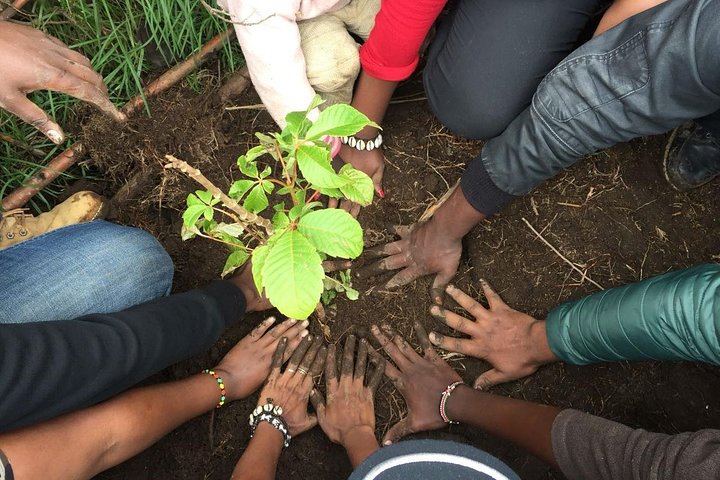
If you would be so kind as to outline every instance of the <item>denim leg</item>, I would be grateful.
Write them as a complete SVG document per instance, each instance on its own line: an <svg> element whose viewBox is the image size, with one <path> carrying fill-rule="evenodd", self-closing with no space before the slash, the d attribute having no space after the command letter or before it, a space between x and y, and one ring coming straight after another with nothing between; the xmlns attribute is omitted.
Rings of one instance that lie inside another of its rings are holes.
<svg viewBox="0 0 720 480"><path fill-rule="evenodd" d="M0 304L0 324L72 319L86 314L115 312L169 294L172 285L173 261L155 238L142 230L102 221L94 221L61 228L20 243L0 251L0 290L3 298Z"/></svg>
<svg viewBox="0 0 720 480"><path fill-rule="evenodd" d="M546 74L579 45L582 34L607 0L460 0L449 18L441 24L431 45L424 73L424 82L430 105L437 118L451 130L467 138L486 139L499 135L515 117L527 107L538 85Z"/></svg>
<svg viewBox="0 0 720 480"><path fill-rule="evenodd" d="M484 169L497 187L511 195L523 195L540 183L587 154L641 136L663 133L690 120L705 117L720 109L720 24L720 0L669 0L659 6L637 15L581 46L550 72L537 89L530 107L511 123L502 135L489 141L481 153L482 165L470 165L462 182L478 183Z"/></svg>

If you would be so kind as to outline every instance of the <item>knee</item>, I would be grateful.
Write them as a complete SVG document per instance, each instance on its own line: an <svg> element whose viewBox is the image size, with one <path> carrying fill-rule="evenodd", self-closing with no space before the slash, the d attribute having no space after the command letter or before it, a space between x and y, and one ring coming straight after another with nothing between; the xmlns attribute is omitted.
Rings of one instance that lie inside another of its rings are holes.
<svg viewBox="0 0 720 480"><path fill-rule="evenodd" d="M326 21L324 22L316 22L309 28L303 29L302 40L302 47L305 58L308 80L315 90L322 93L346 92L351 97L352 87L360 71L359 47L339 21Z"/></svg>
<svg viewBox="0 0 720 480"><path fill-rule="evenodd" d="M113 244L113 257L119 260L114 267L118 275L124 277L123 284L130 290L138 295L137 304L146 301L169 294L172 286L174 266L171 258L156 238L147 232L140 229L128 227L121 227L124 231L115 237Z"/></svg>
<svg viewBox="0 0 720 480"><path fill-rule="evenodd" d="M432 80L432 76L425 72L425 85L429 103L434 114L442 124L454 133L463 137L476 140L486 140L496 137L502 133L510 123L522 110L488 93L478 84L471 86L461 82L445 83L440 86Z"/></svg>

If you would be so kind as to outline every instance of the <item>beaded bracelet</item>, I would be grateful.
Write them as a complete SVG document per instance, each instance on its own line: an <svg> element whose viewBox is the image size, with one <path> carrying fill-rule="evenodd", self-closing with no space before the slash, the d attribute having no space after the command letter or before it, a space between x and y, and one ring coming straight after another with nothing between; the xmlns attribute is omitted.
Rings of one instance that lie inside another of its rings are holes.
<svg viewBox="0 0 720 480"><path fill-rule="evenodd" d="M344 136L340 137L341 143L348 145L352 148L362 151L371 151L376 149L380 147L383 143L383 138L381 133L377 133L379 134L373 139L359 139L354 136Z"/></svg>
<svg viewBox="0 0 720 480"><path fill-rule="evenodd" d="M448 417L445 411L447 401L456 387L465 383L461 381L457 381L447 386L445 390L441 394L441 398L439 408L440 415L444 422L450 424L460 424L456 421L451 421Z"/></svg>
<svg viewBox="0 0 720 480"><path fill-rule="evenodd" d="M283 434L284 439L283 446L287 448L289 446L291 438L288 427L282 416L282 407L273 405L271 398L268 398L266 404L257 406L255 410L249 415L249 423L251 427L251 439L254 435L258 424L263 421L270 423L275 428Z"/></svg>
<svg viewBox="0 0 720 480"><path fill-rule="evenodd" d="M222 407L225 403L226 398L226 394L225 385L223 379L214 371L206 369L201 372L207 374L213 377L217 382L221 395L216 408Z"/></svg>

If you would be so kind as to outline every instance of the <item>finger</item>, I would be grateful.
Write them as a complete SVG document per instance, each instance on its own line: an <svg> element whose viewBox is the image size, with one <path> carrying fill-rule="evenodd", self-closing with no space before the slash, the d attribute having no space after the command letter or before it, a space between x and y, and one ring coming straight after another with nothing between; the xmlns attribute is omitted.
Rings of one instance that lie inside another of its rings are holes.
<svg viewBox="0 0 720 480"><path fill-rule="evenodd" d="M59 70L67 72L68 75L74 76L92 85L102 92L105 95L109 94L103 80L102 76L90 67L84 64L79 63L70 58L58 55L49 62Z"/></svg>
<svg viewBox="0 0 720 480"><path fill-rule="evenodd" d="M274 323L276 318L270 317L265 319L250 332L249 337L255 341L261 338Z"/></svg>
<svg viewBox="0 0 720 480"><path fill-rule="evenodd" d="M474 389L484 390L496 385L514 380L520 377L503 373L493 368L478 376L474 383Z"/></svg>
<svg viewBox="0 0 720 480"><path fill-rule="evenodd" d="M472 336L476 333L474 327L478 326L474 321L467 319L450 311L444 309L434 305L430 310L431 315L437 320L462 333Z"/></svg>
<svg viewBox="0 0 720 480"><path fill-rule="evenodd" d="M283 363L285 363L291 356L297 348L302 340L305 336L309 335L309 330L303 329L296 333L296 329L292 329L287 332L288 344L285 353L283 357Z"/></svg>
<svg viewBox="0 0 720 480"><path fill-rule="evenodd" d="M379 385L386 370L386 360L379 355L375 354L375 356L371 355L371 361L373 364L375 369L370 375L368 383L368 387L374 395Z"/></svg>
<svg viewBox="0 0 720 480"><path fill-rule="evenodd" d="M322 345L322 340L320 337L316 337L301 360L297 370L300 374L304 376L308 376L316 356Z"/></svg>
<svg viewBox="0 0 720 480"><path fill-rule="evenodd" d="M352 267L352 262L349 260L328 260L323 262L322 263L323 268L326 273L336 272L334 271L344 270L348 269Z"/></svg>
<svg viewBox="0 0 720 480"><path fill-rule="evenodd" d="M340 208L345 211L349 213L352 209L353 202L346 200L342 200L340 204Z"/></svg>
<svg viewBox="0 0 720 480"><path fill-rule="evenodd" d="M421 358L409 343L399 334L395 333L395 334L392 338L394 343L407 359L412 362L417 362Z"/></svg>
<svg viewBox="0 0 720 480"><path fill-rule="evenodd" d="M337 380L336 348L335 344L331 344L328 348L326 361L325 366L326 391L329 392L336 386Z"/></svg>
<svg viewBox="0 0 720 480"><path fill-rule="evenodd" d="M413 324L415 331L417 337L426 358L432 360L438 357L437 353L432 345L430 341L426 330L420 322L416 321Z"/></svg>
<svg viewBox="0 0 720 480"><path fill-rule="evenodd" d="M408 256L404 253L399 253L401 254L392 255L361 269L356 272L356 276L362 279L372 277L388 271L406 267L408 263Z"/></svg>
<svg viewBox="0 0 720 480"><path fill-rule="evenodd" d="M328 200L328 208L332 208L334 209L338 207L339 200L338 199L333 197L329 197Z"/></svg>
<svg viewBox="0 0 720 480"><path fill-rule="evenodd" d="M356 340L355 336L351 334L347 338L344 346L342 364L340 372L341 372L341 380L346 379L352 380L353 373L354 367L354 362L353 360Z"/></svg>
<svg viewBox="0 0 720 480"><path fill-rule="evenodd" d="M446 289L447 292L453 299L457 303L475 318L480 318L486 316L487 310L476 300L464 292L453 285L448 285Z"/></svg>
<svg viewBox="0 0 720 480"><path fill-rule="evenodd" d="M350 213L353 218L357 218L361 210L361 205L353 202L352 205L352 209L351 207Z"/></svg>
<svg viewBox="0 0 720 480"><path fill-rule="evenodd" d="M309 334L303 338L297 348L292 355L288 363L286 370L286 372L295 373L300 363L311 344L313 339L313 336Z"/></svg>
<svg viewBox="0 0 720 480"><path fill-rule="evenodd" d="M298 332L310 325L308 321L299 322L295 319L288 319L283 322L272 329L266 337L264 337L267 343L272 343L283 336L287 333L292 329L297 330Z"/></svg>
<svg viewBox="0 0 720 480"><path fill-rule="evenodd" d="M413 226L411 225L395 225L394 227L393 225L393 230L396 234L402 238L403 238L407 236L411 233Z"/></svg>
<svg viewBox="0 0 720 480"><path fill-rule="evenodd" d="M324 366L326 359L327 352L327 348L323 346L319 350L316 355L308 373L305 377L303 387L307 389L311 389L315 382L315 378L320 375ZM322 340L318 337L319 343L322 343Z"/></svg>
<svg viewBox="0 0 720 480"><path fill-rule="evenodd" d="M282 366L284 353L288 342L287 338L283 337L279 342L272 359L272 368L271 375L279 375L281 366Z"/></svg>
<svg viewBox="0 0 720 480"><path fill-rule="evenodd" d="M56 123L38 106L23 95L19 94L11 98L0 98L0 104L8 111L34 127L43 133L55 144L61 144L64 140L64 134L60 126Z"/></svg>
<svg viewBox="0 0 720 480"><path fill-rule="evenodd" d="M364 338L360 340L359 344L357 357L355 365L354 378L356 380L364 381L364 378L366 369L368 350L368 346L367 342Z"/></svg>
<svg viewBox="0 0 720 480"><path fill-rule="evenodd" d="M406 416L395 424L386 434L383 439L383 445L387 446L399 440L407 434L412 432L409 426L408 417Z"/></svg>
<svg viewBox="0 0 720 480"><path fill-rule="evenodd" d="M489 284L486 280L482 279L480 281L483 292L488 302L490 309L499 307L507 305L502 299L494 290Z"/></svg>
<svg viewBox="0 0 720 480"><path fill-rule="evenodd" d="M435 304L442 305L444 298L444 293L448 284L454 275L454 271L450 273L440 273L436 276L430 289L431 298Z"/></svg>
<svg viewBox="0 0 720 480"><path fill-rule="evenodd" d="M91 67L91 62L87 57L76 51L71 49L68 45L56 38L49 35L44 35L42 40L48 41L54 45L54 47L48 47L50 48L60 55L80 64Z"/></svg>
<svg viewBox="0 0 720 480"><path fill-rule="evenodd" d="M325 406L323 397L317 389L313 389L310 394L310 400L317 414L318 418L322 420L325 414Z"/></svg>
<svg viewBox="0 0 720 480"><path fill-rule="evenodd" d="M434 332L430 332L429 338L433 345L446 350L463 354L476 357L477 355L473 353L471 341L454 337L450 337Z"/></svg>
<svg viewBox="0 0 720 480"><path fill-rule="evenodd" d="M400 369L407 367L410 363L408 359L402 353L396 345L388 338L384 332L379 329L376 325L372 325L371 331L380 344L383 349L390 357Z"/></svg>
<svg viewBox="0 0 720 480"><path fill-rule="evenodd" d="M385 289L390 290L406 285L412 282L421 276L422 276L422 272L418 268L413 266L414 267L408 267L398 273L388 281L385 285Z"/></svg>
<svg viewBox="0 0 720 480"><path fill-rule="evenodd" d="M403 251L403 247L407 242L403 240L393 242L376 246L365 250L364 257L370 259L383 257L400 253Z"/></svg>
<svg viewBox="0 0 720 480"><path fill-rule="evenodd" d="M64 74L59 69L57 75L48 83L47 88L67 94L94 105L106 114L112 117L117 121L126 121L126 116L115 107L109 99L108 96L95 86L74 76Z"/></svg>

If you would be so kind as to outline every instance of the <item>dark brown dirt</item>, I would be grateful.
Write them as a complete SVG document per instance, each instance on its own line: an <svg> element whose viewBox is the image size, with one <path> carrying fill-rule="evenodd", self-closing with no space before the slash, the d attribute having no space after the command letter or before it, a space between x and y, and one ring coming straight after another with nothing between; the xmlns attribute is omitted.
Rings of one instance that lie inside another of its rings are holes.
<svg viewBox="0 0 720 480"><path fill-rule="evenodd" d="M524 198L518 200L493 220L481 223L465 240L465 253L455 283L478 297L478 279L487 278L512 306L541 318L557 303L596 291L532 233L523 218L589 277L607 289L675 269L720 259L719 183L685 194L672 191L659 172L665 137L636 140L587 158ZM218 275L226 253L222 248L199 239L187 243L179 240L180 216L187 193L197 188L192 182L162 168L164 154L171 153L194 164L223 189L237 176L234 159L252 145L254 131L271 131L274 127L267 113L254 110L225 111L215 98L213 85L203 96L178 88L151 102L154 117L138 116L120 130L97 117L85 125L83 136L93 162L107 172L104 193L111 196L120 191L113 212L118 221L147 229L160 238L176 262L175 292L202 286ZM637 427L670 433L703 428L720 428L720 369L698 364L647 362L575 367L559 364L543 368L535 376L496 388L494 393L583 410ZM412 223L434 199L440 197L460 176L466 162L479 152L481 144L456 138L435 120L423 100L392 106L385 124L387 138L386 199L362 211L360 218L369 246L392 239L391 225ZM254 396L188 422L142 454L98 477L105 479L228 479L249 438L246 419L256 401ZM349 330L363 335L371 323L387 321L409 337L412 320L419 319L430 329L440 328L429 315L428 278L394 293L373 291L371 280L356 283L364 294L358 301L337 300L337 313L328 321L332 342L340 342ZM351 468L341 448L330 443L318 428L296 439L282 456L277 478L339 479L348 476ZM564 478L540 461L502 441L462 426L421 436L448 436L484 448L507 462L525 479ZM261 318L252 315L226 333L213 350L160 373L149 382L183 377L214 363ZM378 391L377 405L379 436L404 412L402 398L387 381ZM482 361L454 356L450 360L468 382L489 366ZM254 94L246 94L238 104L259 104ZM319 325L313 322L314 333L320 333Z"/></svg>

